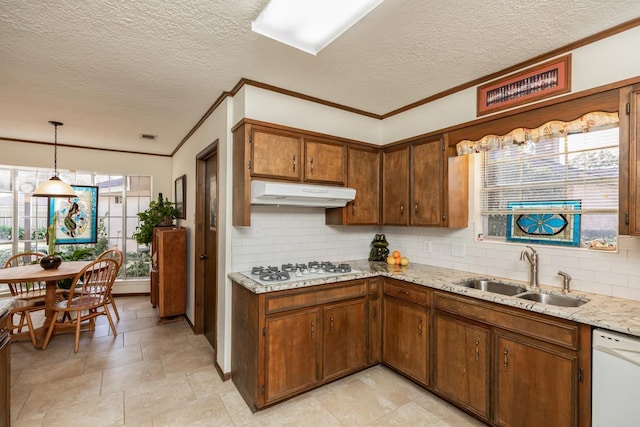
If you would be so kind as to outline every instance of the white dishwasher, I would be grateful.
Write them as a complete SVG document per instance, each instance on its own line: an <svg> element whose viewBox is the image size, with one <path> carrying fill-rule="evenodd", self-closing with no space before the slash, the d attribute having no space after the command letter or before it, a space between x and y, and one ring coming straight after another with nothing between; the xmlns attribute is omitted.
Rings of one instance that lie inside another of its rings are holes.
<svg viewBox="0 0 640 427"><path fill-rule="evenodd" d="M594 329L592 344L593 349L592 362L592 427L637 427L640 423L640 339L625 335L601 329Z"/></svg>

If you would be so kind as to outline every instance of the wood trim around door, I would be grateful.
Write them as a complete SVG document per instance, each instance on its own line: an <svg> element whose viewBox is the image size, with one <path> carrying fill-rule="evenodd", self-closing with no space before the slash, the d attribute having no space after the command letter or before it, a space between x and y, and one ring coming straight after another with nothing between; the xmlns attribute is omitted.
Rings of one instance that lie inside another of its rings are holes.
<svg viewBox="0 0 640 427"><path fill-rule="evenodd" d="M204 284L205 272L200 257L204 253L205 247L205 218L205 195L204 193L206 186L205 180L206 176L206 160L217 152L219 140L217 139L201 151L196 156L196 189L195 200L196 204L195 208L196 212L195 221L195 250L194 255L195 287L195 306L194 333L199 334L204 334ZM215 315L217 319L217 306Z"/></svg>

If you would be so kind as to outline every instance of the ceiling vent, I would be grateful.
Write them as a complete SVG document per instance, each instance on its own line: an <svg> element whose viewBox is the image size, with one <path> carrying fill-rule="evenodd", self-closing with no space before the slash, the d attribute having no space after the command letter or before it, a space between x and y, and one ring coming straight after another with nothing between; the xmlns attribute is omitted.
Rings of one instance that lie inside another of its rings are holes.
<svg viewBox="0 0 640 427"><path fill-rule="evenodd" d="M144 134L140 134L140 138L142 139L151 140L156 140L158 135L148 134L142 133Z"/></svg>

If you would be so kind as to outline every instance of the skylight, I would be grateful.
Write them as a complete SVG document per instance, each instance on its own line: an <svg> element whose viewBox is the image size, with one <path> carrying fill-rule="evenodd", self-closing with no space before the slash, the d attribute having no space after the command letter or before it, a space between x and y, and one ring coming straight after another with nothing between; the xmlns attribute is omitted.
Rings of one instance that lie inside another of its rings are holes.
<svg viewBox="0 0 640 427"><path fill-rule="evenodd" d="M311 54L315 55L379 5L384 0L271 0L252 24L253 31Z"/></svg>

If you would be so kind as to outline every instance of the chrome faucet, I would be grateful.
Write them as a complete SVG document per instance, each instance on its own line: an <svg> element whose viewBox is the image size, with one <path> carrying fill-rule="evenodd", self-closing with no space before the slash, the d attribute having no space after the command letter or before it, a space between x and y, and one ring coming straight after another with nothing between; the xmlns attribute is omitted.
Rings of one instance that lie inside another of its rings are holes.
<svg viewBox="0 0 640 427"><path fill-rule="evenodd" d="M563 284L562 293L564 294L569 292L570 290L570 286L571 276L567 273L559 270L557 274L563 277Z"/></svg>
<svg viewBox="0 0 640 427"><path fill-rule="evenodd" d="M525 246L531 250L529 253L526 249L522 251L520 256L520 260L525 260L525 258L529 262L530 266L530 280L529 285L534 288L539 288L538 279L538 254L534 248L530 246Z"/></svg>

